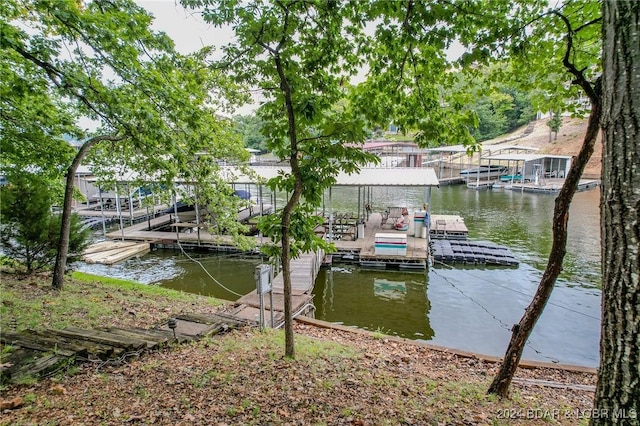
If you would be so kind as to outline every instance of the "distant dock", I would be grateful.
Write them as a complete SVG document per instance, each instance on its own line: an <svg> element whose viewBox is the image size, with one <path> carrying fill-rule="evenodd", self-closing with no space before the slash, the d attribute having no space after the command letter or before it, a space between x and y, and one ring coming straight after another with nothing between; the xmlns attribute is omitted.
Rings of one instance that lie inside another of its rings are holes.
<svg viewBox="0 0 640 426"><path fill-rule="evenodd" d="M516 191L538 193L548 193L555 194L559 193L562 188L565 179L545 179L537 184L532 182L524 183L513 183L511 189L512 191ZM583 191L598 187L601 185L601 181L596 179L580 179L577 186L577 191Z"/></svg>
<svg viewBox="0 0 640 426"><path fill-rule="evenodd" d="M522 192L539 193L556 194L560 192L565 182L565 178L543 178L536 182L527 181L525 182L518 181L492 180L478 180L480 181L471 180L466 183L467 188L476 190L489 189L502 189ZM577 191L583 191L595 188L601 185L601 181L596 179L580 179L577 187Z"/></svg>

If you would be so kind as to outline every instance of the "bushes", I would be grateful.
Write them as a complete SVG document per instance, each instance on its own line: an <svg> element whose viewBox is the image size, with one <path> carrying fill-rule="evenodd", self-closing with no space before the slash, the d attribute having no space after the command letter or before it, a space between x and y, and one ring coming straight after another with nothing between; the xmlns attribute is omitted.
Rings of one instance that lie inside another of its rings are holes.
<svg viewBox="0 0 640 426"><path fill-rule="evenodd" d="M0 243L5 256L23 264L29 274L52 267L55 261L57 243L60 235L61 219L59 215L52 213L52 194L48 181L38 176L25 173L23 176L12 178L11 183L2 187L0 194ZM72 220L69 247L70 260L77 260L88 243L89 230L82 230L82 225L77 215L73 215Z"/></svg>

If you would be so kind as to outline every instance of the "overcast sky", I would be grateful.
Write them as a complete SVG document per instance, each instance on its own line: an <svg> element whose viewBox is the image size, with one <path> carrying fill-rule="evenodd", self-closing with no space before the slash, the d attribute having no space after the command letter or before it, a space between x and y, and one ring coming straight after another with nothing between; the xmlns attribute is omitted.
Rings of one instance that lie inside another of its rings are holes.
<svg viewBox="0 0 640 426"><path fill-rule="evenodd" d="M200 15L190 10L185 10L177 1L171 0L138 0L137 2L151 13L154 17L153 25L154 29L166 32L174 41L178 50L182 53L190 53L203 47L213 45L220 46L227 43L232 40L233 34L232 29L226 29L216 28L204 22Z"/></svg>

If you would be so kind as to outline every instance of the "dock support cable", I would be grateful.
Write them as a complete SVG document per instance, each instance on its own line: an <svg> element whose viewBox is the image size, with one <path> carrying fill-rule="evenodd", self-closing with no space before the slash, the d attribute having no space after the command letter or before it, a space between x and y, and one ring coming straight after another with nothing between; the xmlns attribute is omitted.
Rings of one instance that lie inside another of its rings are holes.
<svg viewBox="0 0 640 426"><path fill-rule="evenodd" d="M180 243L180 236L178 231L178 227L176 227L176 242L182 253L189 259L199 265L207 276L212 279L214 283L218 284L221 287L226 290L230 293L239 297L245 296L244 295L236 292L225 286L219 281L214 278L204 266L201 262L197 260L190 256L184 249ZM174 201L173 206L176 217L178 217L178 211L177 202L174 196Z"/></svg>
<svg viewBox="0 0 640 426"><path fill-rule="evenodd" d="M177 244L181 251L186 257L200 266L207 276L208 276L218 285L227 291L239 297L245 296L242 294L240 294L232 290L225 286L219 281L213 277L200 261L192 257L185 251L180 242L177 238Z"/></svg>
<svg viewBox="0 0 640 426"><path fill-rule="evenodd" d="M434 259L432 264L437 264L446 267L450 269L455 269L464 274L467 274L477 280L481 280L490 284L501 288L524 296L532 299L533 295L510 287L498 284L492 281L487 280L480 277L474 276L467 271L463 269L457 269L453 266L444 262ZM561 304L554 302L550 301L546 304L554 306L585 317L595 320L600 321L600 318L596 317ZM436 273L439 276L446 280L447 279Z"/></svg>

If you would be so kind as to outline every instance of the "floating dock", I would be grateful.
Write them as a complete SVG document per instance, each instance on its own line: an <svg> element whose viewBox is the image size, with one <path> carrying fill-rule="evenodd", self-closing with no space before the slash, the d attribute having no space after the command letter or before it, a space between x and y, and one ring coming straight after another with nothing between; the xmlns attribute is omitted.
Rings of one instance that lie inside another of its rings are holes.
<svg viewBox="0 0 640 426"><path fill-rule="evenodd" d="M478 241L446 240L440 239L431 241L431 252L434 262L439 262L447 264L463 263L468 264L498 265L503 266L517 266L519 262L508 248L490 242Z"/></svg>
<svg viewBox="0 0 640 426"><path fill-rule="evenodd" d="M82 259L88 263L98 263L110 265L137 256L150 252L150 243L130 241L104 241L92 245L84 251Z"/></svg>
<svg viewBox="0 0 640 426"><path fill-rule="evenodd" d="M431 239L451 239L466 240L468 235L468 229L463 218L457 215L432 215L430 219L431 224L430 227L430 235Z"/></svg>
<svg viewBox="0 0 640 426"><path fill-rule="evenodd" d="M355 263L364 268L414 270L423 271L427 269L429 253L427 249L427 239L414 237L414 222L410 214L404 219L404 223L409 225L408 229L402 231L396 230L395 225L397 219L380 213L372 213L365 223L361 225L362 236L356 230L348 231L344 234L332 234L337 238L332 241L337 251L331 254L331 262ZM398 236L400 250L380 250L385 240L394 240L391 236Z"/></svg>
<svg viewBox="0 0 640 426"><path fill-rule="evenodd" d="M559 193L564 184L565 179L555 178L546 178L541 180L538 184L531 182L526 183L514 182L511 186L511 190L514 191L555 194ZM577 191L583 191L595 188L601 185L601 181L596 179L580 179L577 186Z"/></svg>

